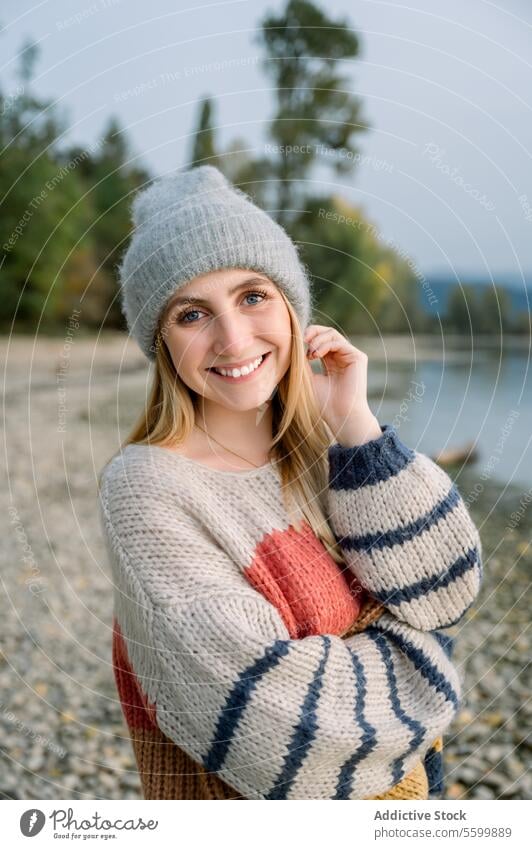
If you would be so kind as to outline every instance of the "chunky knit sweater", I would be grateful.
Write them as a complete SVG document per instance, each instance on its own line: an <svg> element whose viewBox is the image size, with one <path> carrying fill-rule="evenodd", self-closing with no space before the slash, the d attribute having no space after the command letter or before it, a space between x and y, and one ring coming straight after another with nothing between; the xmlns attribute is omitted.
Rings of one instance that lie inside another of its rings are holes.
<svg viewBox="0 0 532 849"><path fill-rule="evenodd" d="M427 456L405 446L392 426L383 425L381 436L359 447L329 446L328 456L327 518L344 555L345 567L338 566L306 522L292 524L282 500L280 474L274 462L251 471L228 472L212 469L160 446L129 444L107 464L101 476L100 499L102 527L109 553L114 586L113 661L119 695L132 740L145 798L304 799L425 798L441 790L441 738L459 709L462 683L452 660L452 639L439 630L458 622L478 594L482 573L480 537L451 478Z"/></svg>

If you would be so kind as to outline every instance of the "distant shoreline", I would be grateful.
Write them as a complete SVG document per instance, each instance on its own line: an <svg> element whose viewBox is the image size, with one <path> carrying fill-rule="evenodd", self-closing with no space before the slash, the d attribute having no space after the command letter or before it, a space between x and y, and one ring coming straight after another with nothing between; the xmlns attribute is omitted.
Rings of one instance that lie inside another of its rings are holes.
<svg viewBox="0 0 532 849"><path fill-rule="evenodd" d="M468 359L480 350L491 354L514 352L528 353L532 348L532 338L518 334L505 334L502 339L489 334L476 335L475 337L453 334L438 336L434 334L420 334L413 337L405 334L386 335L380 337L364 336L350 337L353 344L367 353L371 360L384 361L391 360L403 362L422 361L464 360L464 354Z"/></svg>

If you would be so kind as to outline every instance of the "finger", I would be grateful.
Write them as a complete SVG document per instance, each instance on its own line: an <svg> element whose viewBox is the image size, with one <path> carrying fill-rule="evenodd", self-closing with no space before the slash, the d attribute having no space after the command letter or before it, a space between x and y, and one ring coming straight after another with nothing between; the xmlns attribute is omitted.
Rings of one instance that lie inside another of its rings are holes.
<svg viewBox="0 0 532 849"><path fill-rule="evenodd" d="M315 348L326 340L331 339L346 339L335 330L331 328L324 328L314 334L308 341L309 348Z"/></svg>
<svg viewBox="0 0 532 849"><path fill-rule="evenodd" d="M318 325L309 325L305 332L303 337L305 342L309 343L308 342L314 338L317 334L328 331L334 331L334 329L328 326Z"/></svg>
<svg viewBox="0 0 532 849"><path fill-rule="evenodd" d="M362 362L368 361L368 354L352 345L345 337L338 335L338 338L335 337L331 338L322 336L315 339L312 344L311 349L313 353L322 356L327 349L331 351L340 351L350 356L354 360L359 360Z"/></svg>
<svg viewBox="0 0 532 849"><path fill-rule="evenodd" d="M340 334L334 331L331 333L325 332L316 336L309 345L309 353L315 354L328 348L330 350L340 350L345 349L346 353L352 347L348 341Z"/></svg>
<svg viewBox="0 0 532 849"><path fill-rule="evenodd" d="M323 357L329 353L334 353L341 352L348 353L347 347L340 342L332 341L325 341L310 352L309 356L310 358Z"/></svg>

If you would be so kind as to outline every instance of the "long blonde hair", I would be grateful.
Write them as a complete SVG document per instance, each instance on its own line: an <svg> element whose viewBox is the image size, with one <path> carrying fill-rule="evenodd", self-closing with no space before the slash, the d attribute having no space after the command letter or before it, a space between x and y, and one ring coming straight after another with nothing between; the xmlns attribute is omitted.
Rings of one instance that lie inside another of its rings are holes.
<svg viewBox="0 0 532 849"><path fill-rule="evenodd" d="M284 294L280 292L289 311L292 325L290 365L280 382L272 400L273 438L268 454L279 470L284 503L294 525L299 531L301 518L306 520L337 564L346 563L326 518L326 496L328 485L328 469L327 450L333 440L331 432L321 416L315 400L311 377L308 370L301 327L292 306ZM160 323L155 342L155 372L146 408L121 447L132 443L176 446L186 441L195 422L194 403L191 391L178 376L162 334Z"/></svg>

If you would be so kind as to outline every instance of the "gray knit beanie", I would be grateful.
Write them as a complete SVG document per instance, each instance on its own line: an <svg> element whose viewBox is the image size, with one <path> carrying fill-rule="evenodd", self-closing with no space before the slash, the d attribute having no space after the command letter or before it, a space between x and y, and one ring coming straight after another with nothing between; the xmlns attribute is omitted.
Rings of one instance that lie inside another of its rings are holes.
<svg viewBox="0 0 532 849"><path fill-rule="evenodd" d="M204 165L178 174L161 178L135 196L131 213L135 227L130 243L118 269L121 292L121 305L130 331L149 360L155 360L155 339L159 318L167 302L177 289L201 274L226 268L242 268L264 273L282 290L294 308L304 332L309 322L312 304L308 272L299 257L297 248L284 229L259 207L241 190L232 186L218 169L210 165Z"/></svg>

